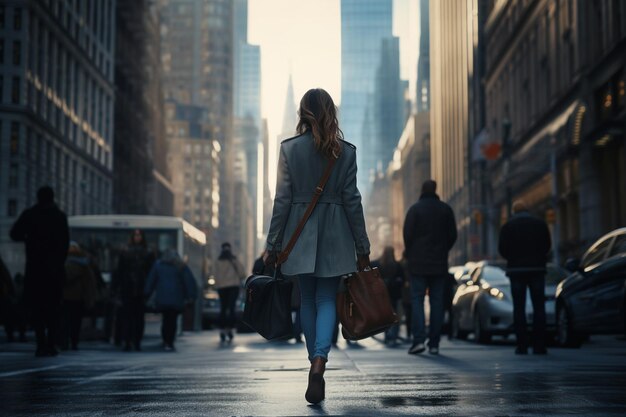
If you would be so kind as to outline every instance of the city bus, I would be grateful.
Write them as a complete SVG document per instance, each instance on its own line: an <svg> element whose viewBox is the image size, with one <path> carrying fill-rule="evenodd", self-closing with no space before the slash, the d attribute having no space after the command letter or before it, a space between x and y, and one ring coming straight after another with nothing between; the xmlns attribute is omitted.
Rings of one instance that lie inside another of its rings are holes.
<svg viewBox="0 0 626 417"><path fill-rule="evenodd" d="M206 279L209 261L208 255L206 234L181 218L160 216L126 215L87 215L85 216L72 216L68 219L71 239L76 242L94 258L99 268L104 282L109 285L118 263L119 254L128 246L131 234L134 230L139 229L144 232L148 248L158 257L163 250L170 248L174 248L192 271L197 283L198 293L201 294ZM200 330L202 307L197 299L191 311L186 312L183 325L186 330Z"/></svg>

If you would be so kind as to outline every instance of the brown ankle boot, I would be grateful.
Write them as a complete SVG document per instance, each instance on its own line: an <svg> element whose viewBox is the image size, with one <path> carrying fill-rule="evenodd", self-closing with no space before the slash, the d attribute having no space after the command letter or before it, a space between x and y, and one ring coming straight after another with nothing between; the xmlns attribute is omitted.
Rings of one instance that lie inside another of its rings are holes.
<svg viewBox="0 0 626 417"><path fill-rule="evenodd" d="M320 357L315 357L311 363L311 366L309 374L309 381L307 390L305 394L305 398L309 403L316 404L325 399L325 382L323 376L327 359Z"/></svg>

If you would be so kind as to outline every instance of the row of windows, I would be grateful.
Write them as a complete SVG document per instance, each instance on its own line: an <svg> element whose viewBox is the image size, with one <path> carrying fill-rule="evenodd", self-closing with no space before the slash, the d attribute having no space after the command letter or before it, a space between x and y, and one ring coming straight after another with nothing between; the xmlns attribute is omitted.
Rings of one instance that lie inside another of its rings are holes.
<svg viewBox="0 0 626 417"><path fill-rule="evenodd" d="M65 28L71 37L75 39L81 48L86 51L90 61L95 63L108 78L110 74L112 57L111 53L113 32L113 2L107 1L98 2L79 0L48 0L49 11L58 23Z"/></svg>
<svg viewBox="0 0 626 417"><path fill-rule="evenodd" d="M57 101L58 111L63 111L63 104L71 110L74 114L90 124L90 129L96 131L107 143L111 143L112 103L112 97L101 84L63 44L57 41L45 27L43 22L31 25L29 48L29 72L32 76L30 81L41 91L47 88L52 89ZM29 104L35 112L39 110L37 104L32 101L33 97L29 96Z"/></svg>
<svg viewBox="0 0 626 417"><path fill-rule="evenodd" d="M487 112L492 118L490 128L495 135L501 135L503 119L508 119L511 123L511 139L514 141L522 137L539 115L543 113L557 95L564 93L572 84L572 80L576 75L579 62L570 27L559 27L552 15L547 12L537 19L533 27L519 43L505 67L498 76L497 80L488 86L486 93Z"/></svg>
<svg viewBox="0 0 626 417"><path fill-rule="evenodd" d="M22 7L17 7L12 10L12 15L8 14L11 10L7 10L6 6L2 3L0 6L0 30L7 28L7 19L12 19L12 29L18 31L22 29Z"/></svg>
<svg viewBox="0 0 626 417"><path fill-rule="evenodd" d="M20 194L25 196L25 207L33 204L35 191L40 185L47 184L51 185L56 191L60 205L70 213L101 212L106 212L110 199L111 188L109 180L52 141L31 129L27 127L25 137L20 137L20 124L12 120L9 124L9 162L6 186L10 194ZM16 199L9 199L7 205L7 215L15 216L19 208ZM2 131L2 124L0 120L0 131ZM79 202L83 207L78 207Z"/></svg>

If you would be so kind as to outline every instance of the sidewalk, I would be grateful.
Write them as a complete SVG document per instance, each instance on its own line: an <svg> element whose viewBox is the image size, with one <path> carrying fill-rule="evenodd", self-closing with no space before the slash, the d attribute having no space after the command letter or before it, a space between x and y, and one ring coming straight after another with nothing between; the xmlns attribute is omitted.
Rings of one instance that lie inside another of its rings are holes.
<svg viewBox="0 0 626 417"><path fill-rule="evenodd" d="M326 379L327 399L319 406L308 405L304 399L308 368L304 346L291 343L270 343L253 334L237 335L232 345L219 345L217 331L183 335L177 343L178 351L170 354L161 350L158 336L152 332L146 339L144 352L123 353L99 341L86 343L81 351L64 353L56 358L33 358L31 350L14 349L0 353L0 404L7 415L147 415L154 416L191 415L230 416L235 415L276 416L326 415L383 416L412 415L472 416L509 415L623 415L626 411L626 369L625 342L611 337L601 338L579 350L552 349L547 356L515 356L511 344L483 346L461 341L442 341L440 356L407 354L408 343L392 350L373 338L362 342L359 347L348 347L343 341L331 352Z"/></svg>

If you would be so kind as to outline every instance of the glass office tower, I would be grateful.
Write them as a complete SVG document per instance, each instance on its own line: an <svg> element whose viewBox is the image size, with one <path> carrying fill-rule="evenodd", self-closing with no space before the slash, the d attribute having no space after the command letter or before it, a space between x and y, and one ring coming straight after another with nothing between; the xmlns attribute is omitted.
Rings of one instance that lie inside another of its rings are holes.
<svg viewBox="0 0 626 417"><path fill-rule="evenodd" d="M340 117L340 124L346 140L356 145L359 150L357 162L359 166L358 183L362 192L367 193L370 174L375 168L365 156L369 153L376 153L376 148L370 145L375 141L376 121L376 111L375 100L377 72L381 63L383 39L392 38L393 0L341 0L342 53L342 87Z"/></svg>

